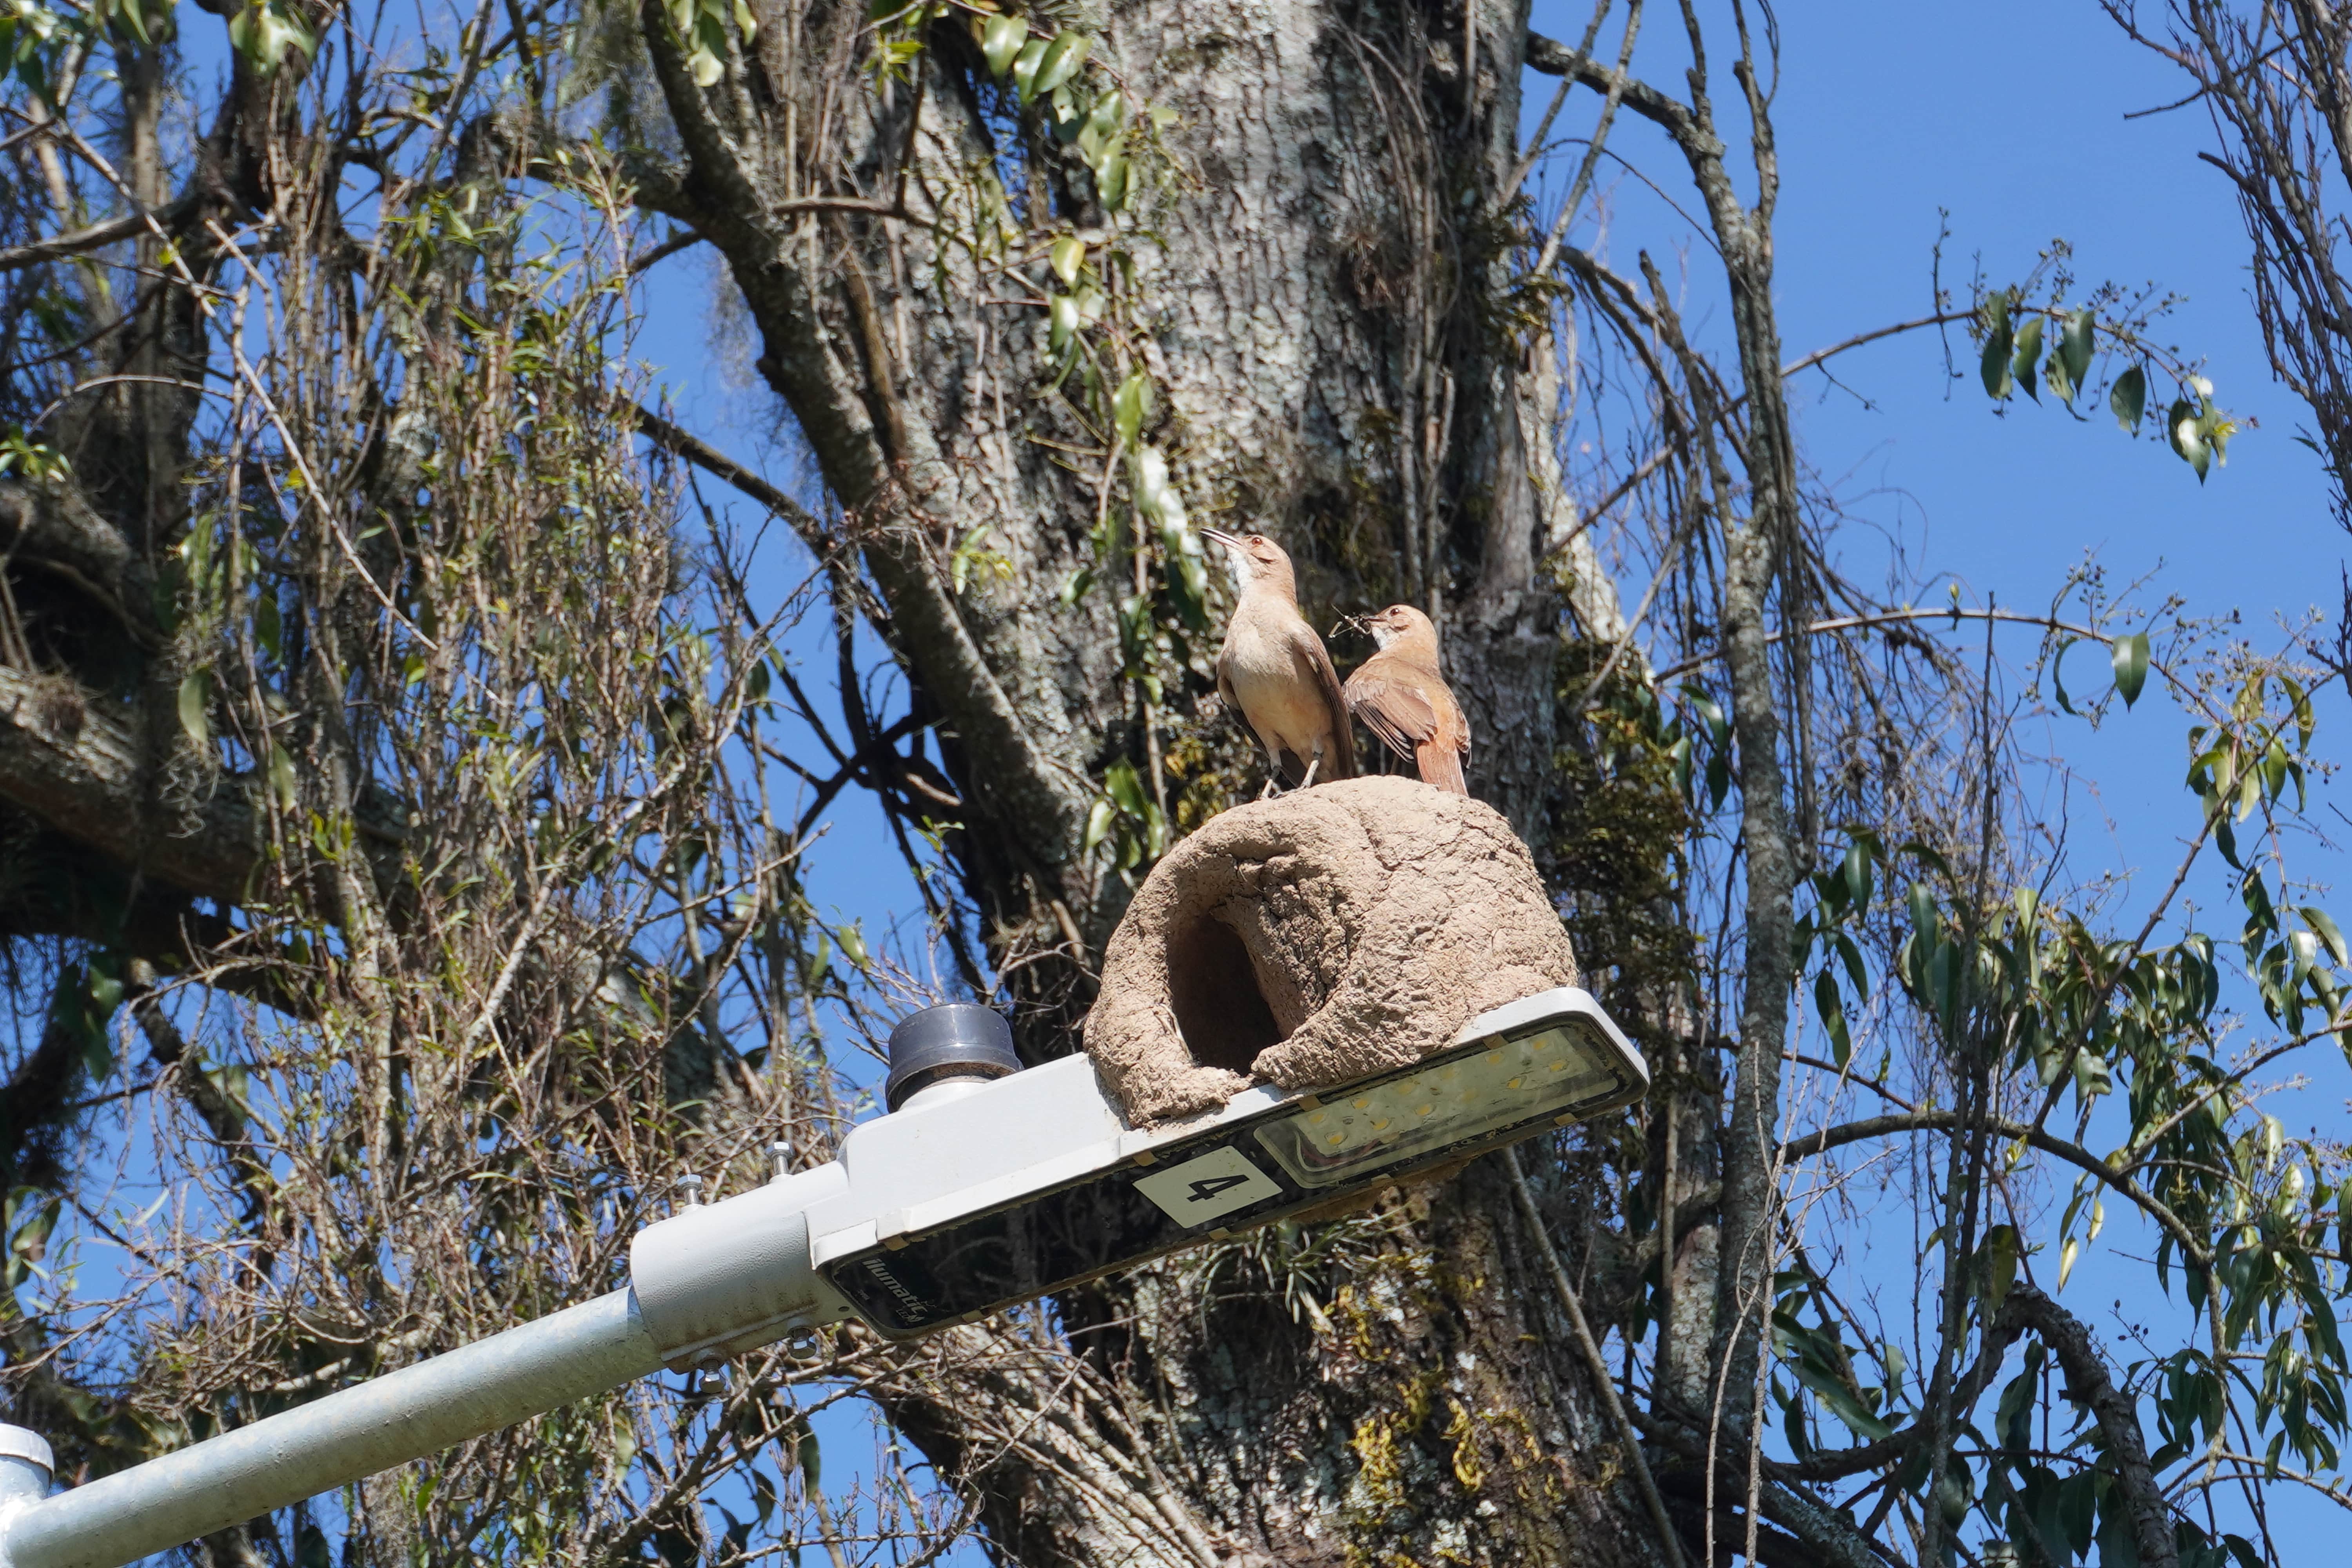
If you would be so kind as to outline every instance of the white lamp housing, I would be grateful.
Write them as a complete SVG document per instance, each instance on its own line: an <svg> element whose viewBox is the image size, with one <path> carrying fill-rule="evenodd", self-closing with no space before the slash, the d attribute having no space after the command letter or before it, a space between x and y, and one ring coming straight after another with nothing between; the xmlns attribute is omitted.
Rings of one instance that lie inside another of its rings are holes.
<svg viewBox="0 0 2352 1568"><path fill-rule="evenodd" d="M25 1429L0 1426L0 1568L113 1568L665 1367L686 1369L855 1317L894 1338L914 1337L1097 1275L1297 1212L1637 1100L1649 1082L1642 1058L1587 993L1562 987L1474 1017L1444 1053L1314 1094L1255 1087L1213 1112L1165 1127L1130 1128L1082 1056L980 1082L961 1034L925 1047L961 1076L907 1088L901 1110L853 1128L836 1163L775 1179L728 1201L687 1207L634 1238L630 1287L50 1497L47 1446Z"/></svg>

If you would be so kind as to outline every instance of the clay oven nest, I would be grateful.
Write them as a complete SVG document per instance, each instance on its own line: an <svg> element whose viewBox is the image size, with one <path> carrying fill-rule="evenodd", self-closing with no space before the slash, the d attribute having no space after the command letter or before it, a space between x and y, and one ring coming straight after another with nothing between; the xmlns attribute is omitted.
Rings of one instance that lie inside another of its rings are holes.
<svg viewBox="0 0 2352 1568"><path fill-rule="evenodd" d="M1494 808L1403 777L1370 777L1335 783L1228 810L1181 842L1152 869L1108 945L1100 998L1084 1025L1084 1047L1133 1124L1164 1121L1215 1108L1255 1080L1298 1089L1334 1085L1415 1061L1444 1047L1476 1013L1579 978L1570 945L1523 843Z"/></svg>

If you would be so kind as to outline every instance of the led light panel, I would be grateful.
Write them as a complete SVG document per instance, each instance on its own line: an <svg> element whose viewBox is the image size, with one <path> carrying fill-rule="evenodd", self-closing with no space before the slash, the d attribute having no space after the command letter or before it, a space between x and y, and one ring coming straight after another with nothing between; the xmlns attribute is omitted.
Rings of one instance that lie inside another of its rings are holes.
<svg viewBox="0 0 2352 1568"><path fill-rule="evenodd" d="M1255 1138L1294 1178L1312 1187L1334 1185L1370 1166L1387 1167L1412 1163L1414 1157L1503 1129L1604 1104L1634 1086L1610 1042L1574 1024L1546 1028L1523 1037L1493 1039L1481 1047L1435 1059L1412 1074L1332 1095L1312 1109L1256 1129Z"/></svg>

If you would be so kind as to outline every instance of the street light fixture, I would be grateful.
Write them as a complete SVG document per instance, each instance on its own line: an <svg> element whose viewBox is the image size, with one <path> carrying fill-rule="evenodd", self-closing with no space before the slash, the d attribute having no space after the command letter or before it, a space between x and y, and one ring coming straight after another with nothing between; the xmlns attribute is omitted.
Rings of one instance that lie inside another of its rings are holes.
<svg viewBox="0 0 2352 1568"><path fill-rule="evenodd" d="M887 1114L852 1129L836 1161L717 1203L688 1205L634 1238L628 1288L49 1498L47 1446L26 1429L0 1426L0 1568L118 1568L135 1560L666 1367L687 1371L853 1319L890 1338L916 1338L1105 1273L1301 1212L1633 1101L1648 1088L1643 1061L1592 997L1562 987L1479 1015L1440 1054L1313 1093L1256 1086L1204 1115L1162 1126L1129 1127L1084 1056L1019 1072L1003 1018L969 1005L925 1010L894 1031Z"/></svg>

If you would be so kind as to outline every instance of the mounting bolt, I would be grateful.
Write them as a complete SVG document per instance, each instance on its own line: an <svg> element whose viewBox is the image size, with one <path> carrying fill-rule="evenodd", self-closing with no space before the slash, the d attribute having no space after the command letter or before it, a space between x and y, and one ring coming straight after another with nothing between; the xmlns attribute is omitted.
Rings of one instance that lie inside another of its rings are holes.
<svg viewBox="0 0 2352 1568"><path fill-rule="evenodd" d="M698 1206L703 1202L702 1195L705 1185L704 1178L698 1173L689 1173L678 1179L677 1184L680 1195L677 1206L683 1208Z"/></svg>
<svg viewBox="0 0 2352 1568"><path fill-rule="evenodd" d="M769 1143L768 1148L773 1164L773 1173L775 1179L782 1179L790 1175L790 1163L791 1147L787 1142L779 1141Z"/></svg>

